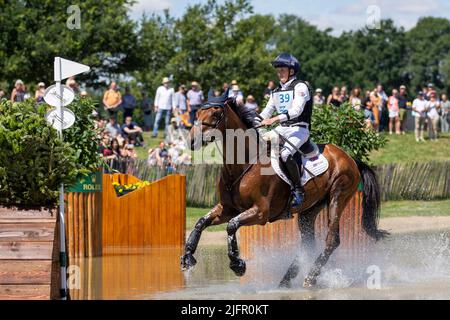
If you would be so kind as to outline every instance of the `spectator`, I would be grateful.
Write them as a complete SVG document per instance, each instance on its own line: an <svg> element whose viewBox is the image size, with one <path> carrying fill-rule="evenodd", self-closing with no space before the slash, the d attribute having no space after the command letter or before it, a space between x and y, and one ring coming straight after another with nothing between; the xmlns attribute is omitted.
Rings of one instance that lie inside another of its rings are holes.
<svg viewBox="0 0 450 320"><path fill-rule="evenodd" d="M380 121L380 110L382 102L382 100L378 93L379 92L375 89L370 93L370 97L372 105L372 111L374 120L373 125L373 127L375 131L379 131Z"/></svg>
<svg viewBox="0 0 450 320"><path fill-rule="evenodd" d="M324 103L324 98L322 94L322 90L321 88L317 88L315 92L315 94L313 100L313 104L316 105L323 105Z"/></svg>
<svg viewBox="0 0 450 320"><path fill-rule="evenodd" d="M349 99L347 88L346 86L343 86L340 91L340 99L341 103L344 103L348 101Z"/></svg>
<svg viewBox="0 0 450 320"><path fill-rule="evenodd" d="M193 123L187 123L184 121L188 120L184 118L184 116L188 110L187 105L186 90L186 86L184 85L180 85L177 93L175 93L174 100L174 113L177 120L177 126L185 128L184 127L187 125L191 125Z"/></svg>
<svg viewBox="0 0 450 320"><path fill-rule="evenodd" d="M25 86L22 80L21 81L20 79L15 82L15 86L11 94L11 102L21 102L25 100Z"/></svg>
<svg viewBox="0 0 450 320"><path fill-rule="evenodd" d="M352 93L349 99L350 104L352 105L355 110L360 111L362 102L360 96L361 93L359 88L356 88L352 90Z"/></svg>
<svg viewBox="0 0 450 320"><path fill-rule="evenodd" d="M426 88L426 91L423 92L426 92L425 99L429 101L433 92L435 91L434 86L432 83L429 83Z"/></svg>
<svg viewBox="0 0 450 320"><path fill-rule="evenodd" d="M329 95L327 99L327 103L328 105L332 105L339 108L342 103L339 87L334 87L331 94Z"/></svg>
<svg viewBox="0 0 450 320"><path fill-rule="evenodd" d="M200 90L199 85L195 80L191 84L191 88L187 93L187 105L188 111L190 115L190 123L192 124L195 122L196 118L196 114L199 109L200 109L202 104L203 104L204 100L203 92Z"/></svg>
<svg viewBox="0 0 450 320"><path fill-rule="evenodd" d="M110 145L107 149L103 147L104 149L103 154L103 158L109 167L110 169L115 170L122 172L121 167L121 157L122 159L120 145L117 139L112 139ZM106 152L104 151L107 150Z"/></svg>
<svg viewBox="0 0 450 320"><path fill-rule="evenodd" d="M413 102L412 108L414 113L415 121L415 137L417 142L421 141L425 141L423 137L423 133L426 116L426 111L427 105L426 107L427 102L424 98L425 94L423 92L419 92L418 96Z"/></svg>
<svg viewBox="0 0 450 320"><path fill-rule="evenodd" d="M226 81L225 83L223 83L222 89L222 93L221 93L217 96L223 95L221 94L227 92L229 88L229 85Z"/></svg>
<svg viewBox="0 0 450 320"><path fill-rule="evenodd" d="M264 99L269 99L271 95L273 90L275 89L275 85L274 81L270 80L267 85L266 89L264 91Z"/></svg>
<svg viewBox="0 0 450 320"><path fill-rule="evenodd" d="M76 81L74 76L71 77L70 76L66 82L66 85L72 89L75 94L80 94L80 89L78 83Z"/></svg>
<svg viewBox="0 0 450 320"><path fill-rule="evenodd" d="M6 94L4 90L0 89L0 102L2 99L6 99Z"/></svg>
<svg viewBox="0 0 450 320"><path fill-rule="evenodd" d="M438 139L438 125L440 117L439 118L440 107L440 103L437 99L437 96L436 91L432 91L431 93L430 91L430 99L426 104L426 106L428 121L429 136L431 141L437 141Z"/></svg>
<svg viewBox="0 0 450 320"><path fill-rule="evenodd" d="M105 91L103 98L103 102L105 109L108 113L110 117L115 116L117 112L117 108L122 104L122 97L118 89L118 87L115 81L112 81L107 91Z"/></svg>
<svg viewBox="0 0 450 320"><path fill-rule="evenodd" d="M400 91L397 97L398 100L399 112L400 129L402 134L405 134L405 123L407 110L408 106L407 107L408 102L406 88L406 86L402 85L400 87Z"/></svg>
<svg viewBox="0 0 450 320"><path fill-rule="evenodd" d="M116 119L114 116L110 116L108 124L106 124L106 131L108 132L112 139L114 139L121 135L121 129L119 125L117 124Z"/></svg>
<svg viewBox="0 0 450 320"><path fill-rule="evenodd" d="M378 84L376 88L377 93L380 98L380 104L378 105L379 111L379 131L383 131L384 129L388 127L389 119L389 112L387 108L388 95L386 94L382 85Z"/></svg>
<svg viewBox="0 0 450 320"><path fill-rule="evenodd" d="M174 89L169 87L169 78L163 78L162 85L158 87L155 97L155 108L156 114L152 137L157 137L159 125L163 114L165 114L165 134L167 134L167 130L170 123L171 113L174 106Z"/></svg>
<svg viewBox="0 0 450 320"><path fill-rule="evenodd" d="M400 134L400 129L399 110L398 89L393 89L392 91L392 95L388 98L388 102L389 122L389 134L393 133L394 122L395 124L395 130L396 134Z"/></svg>
<svg viewBox="0 0 450 320"><path fill-rule="evenodd" d="M147 165L149 166L153 166L157 165L157 159L156 155L157 153L157 149L153 148L150 148L148 151Z"/></svg>
<svg viewBox="0 0 450 320"><path fill-rule="evenodd" d="M246 100L245 107L246 108L249 110L255 111L259 113L259 108L255 100L255 99L252 95L248 95Z"/></svg>
<svg viewBox="0 0 450 320"><path fill-rule="evenodd" d="M38 84L38 88L35 92L35 99L38 104L44 103L45 84L44 82L43 82L39 82Z"/></svg>
<svg viewBox="0 0 450 320"><path fill-rule="evenodd" d="M143 114L144 120L144 131L148 131L152 130L153 126L152 118L153 104L153 100L148 96L146 92L143 91L141 94L142 98L141 105L141 109Z"/></svg>
<svg viewBox="0 0 450 320"><path fill-rule="evenodd" d="M102 135L101 142L100 140L99 152L101 156L105 159L107 157L112 155L112 152L110 148L110 138L108 133L106 132L105 131Z"/></svg>
<svg viewBox="0 0 450 320"><path fill-rule="evenodd" d="M126 140L131 140L136 141L136 146L142 146L143 144L142 129L138 126L136 122L132 121L132 118L133 117L129 116L125 118L125 122L121 127L121 131L122 137Z"/></svg>
<svg viewBox="0 0 450 320"><path fill-rule="evenodd" d="M166 145L164 141L161 141L158 148L157 147L155 151L156 153L157 164L161 167L164 167L165 164L168 156L168 151L166 147Z"/></svg>
<svg viewBox="0 0 450 320"><path fill-rule="evenodd" d="M372 113L373 106L372 102L370 98L370 91L367 91L366 93L366 97L364 98L362 102L362 106L364 111L364 120L367 128L369 129L374 127L374 120L373 111ZM369 93L369 97L368 95Z"/></svg>
<svg viewBox="0 0 450 320"><path fill-rule="evenodd" d="M234 85L233 84L229 93L229 98L235 98L237 105L242 106L244 105L244 97L242 92L237 84Z"/></svg>
<svg viewBox="0 0 450 320"><path fill-rule="evenodd" d="M442 94L441 99L441 131L444 132L449 132L450 130L450 100L449 102L448 97L446 94Z"/></svg>
<svg viewBox="0 0 450 320"><path fill-rule="evenodd" d="M80 97L84 98L88 97L88 92L87 91L83 89L82 91L81 89L80 96Z"/></svg>
<svg viewBox="0 0 450 320"><path fill-rule="evenodd" d="M122 149L121 152L122 161L124 169L124 172L128 174L133 174L134 172L134 163L138 156L136 152L135 147L136 141L133 139L126 139Z"/></svg>
<svg viewBox="0 0 450 320"><path fill-rule="evenodd" d="M214 96L217 97L221 96L223 94L218 90L214 90Z"/></svg>
<svg viewBox="0 0 450 320"><path fill-rule="evenodd" d="M136 101L135 97L131 94L129 86L126 86L125 91L125 93L122 98L122 102L121 106L123 107L124 113L124 118L133 116L133 112L136 106Z"/></svg>

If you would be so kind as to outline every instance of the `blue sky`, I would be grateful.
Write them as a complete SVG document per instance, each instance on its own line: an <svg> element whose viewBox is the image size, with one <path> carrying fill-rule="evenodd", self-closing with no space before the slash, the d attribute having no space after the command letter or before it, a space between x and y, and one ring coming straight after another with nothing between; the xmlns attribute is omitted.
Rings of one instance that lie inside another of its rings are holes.
<svg viewBox="0 0 450 320"><path fill-rule="evenodd" d="M450 18L450 1L446 0L340 0L336 1L328 0L293 0L273 1L251 0L255 13L278 15L284 13L288 13L295 14L302 17L306 20L322 29L330 27L334 29L334 34L339 35L342 31L358 29L364 26L371 19L370 15L375 12L367 13L368 8L372 6L378 6L381 19L392 18L397 25L409 29L414 26L420 16L430 16ZM131 8L131 17L137 19L141 16L143 12L152 13L152 12L161 13L163 9L169 8L172 15L181 16L186 8L189 4L201 3L207 2L200 0L191 1L185 0L138 0L138 3Z"/></svg>

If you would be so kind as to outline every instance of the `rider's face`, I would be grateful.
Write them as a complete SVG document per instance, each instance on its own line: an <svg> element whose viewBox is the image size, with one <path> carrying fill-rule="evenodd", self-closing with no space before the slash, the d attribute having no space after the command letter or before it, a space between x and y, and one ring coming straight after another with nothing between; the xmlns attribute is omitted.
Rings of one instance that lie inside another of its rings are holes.
<svg viewBox="0 0 450 320"><path fill-rule="evenodd" d="M289 68L285 67L279 67L281 68L276 68L278 77L281 83L286 83L289 79L290 72Z"/></svg>

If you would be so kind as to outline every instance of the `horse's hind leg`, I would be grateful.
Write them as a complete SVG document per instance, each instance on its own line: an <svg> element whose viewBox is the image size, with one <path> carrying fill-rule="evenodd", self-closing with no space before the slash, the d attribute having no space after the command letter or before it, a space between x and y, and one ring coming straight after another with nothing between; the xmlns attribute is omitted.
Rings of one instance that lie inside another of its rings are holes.
<svg viewBox="0 0 450 320"><path fill-rule="evenodd" d="M228 255L230 259L230 268L234 271L237 276L244 276L246 269L246 265L244 261L239 257L239 252L236 235L237 230L242 226L246 226L258 224L261 224L265 217L258 208L256 205L230 220L227 227L228 241Z"/></svg>
<svg viewBox="0 0 450 320"><path fill-rule="evenodd" d="M303 286L306 287L311 287L315 285L317 278L321 271L321 269L327 262L329 258L334 251L340 244L339 226L340 218L344 209L353 194L348 192L352 188L350 187L344 191L338 190L330 193L332 194L329 204L329 212L328 231L326 239L325 249L324 250L315 261L312 267L304 281ZM345 186L345 183L341 181L337 181L341 186Z"/></svg>
<svg viewBox="0 0 450 320"><path fill-rule="evenodd" d="M301 244L300 253L296 255L294 260L289 267L286 273L281 281L279 286L287 288L291 286L291 280L295 278L298 274L300 269L300 254L306 254L309 258L309 253L314 252L315 244L315 222L317 215L324 206L324 204L318 204L310 209L304 212L298 214L298 225L301 237Z"/></svg>
<svg viewBox="0 0 450 320"><path fill-rule="evenodd" d="M213 209L204 216L198 220L186 243L185 248L185 252L181 259L181 266L182 270L186 270L196 265L196 260L193 255L195 252L197 247L203 230L212 224L218 224L218 221L222 215L224 209L221 204L217 204Z"/></svg>

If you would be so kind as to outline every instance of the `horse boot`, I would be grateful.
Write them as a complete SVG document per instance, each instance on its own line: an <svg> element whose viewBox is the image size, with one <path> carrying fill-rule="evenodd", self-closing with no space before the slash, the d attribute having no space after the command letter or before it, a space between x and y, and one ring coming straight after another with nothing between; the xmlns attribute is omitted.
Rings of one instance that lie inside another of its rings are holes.
<svg viewBox="0 0 450 320"><path fill-rule="evenodd" d="M300 207L303 201L304 197L304 190L301 184L301 176L300 171L298 165L296 161L292 155L289 155L286 160L285 164L288 172L293 183L294 184L293 197L291 204L291 207L294 208Z"/></svg>

